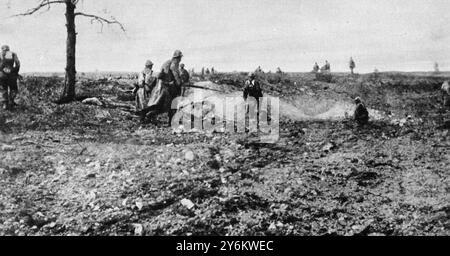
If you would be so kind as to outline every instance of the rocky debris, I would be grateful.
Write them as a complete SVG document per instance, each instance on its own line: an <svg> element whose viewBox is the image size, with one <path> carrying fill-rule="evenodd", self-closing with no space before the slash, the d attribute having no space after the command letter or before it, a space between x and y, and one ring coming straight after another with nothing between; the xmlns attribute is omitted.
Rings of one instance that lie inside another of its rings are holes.
<svg viewBox="0 0 450 256"><path fill-rule="evenodd" d="M181 204L189 210L193 209L195 206L195 205L191 200L184 198L186 199L182 199L180 202Z"/></svg>
<svg viewBox="0 0 450 256"><path fill-rule="evenodd" d="M337 148L336 144L333 142L329 142L327 143L323 146L321 150L325 152L329 152Z"/></svg>
<svg viewBox="0 0 450 256"><path fill-rule="evenodd" d="M134 230L134 235L139 236L143 236L144 232L144 228L142 224L133 224Z"/></svg>
<svg viewBox="0 0 450 256"><path fill-rule="evenodd" d="M189 150L185 152L185 158L187 161L191 161L195 160L195 155L193 151Z"/></svg>
<svg viewBox="0 0 450 256"><path fill-rule="evenodd" d="M103 106L103 104L98 98L94 97L95 98L88 98L82 101L83 104L94 105L99 106Z"/></svg>
<svg viewBox="0 0 450 256"><path fill-rule="evenodd" d="M350 120L296 120L280 118L280 139L272 143L261 143L249 134L215 133L172 133L172 129L163 127L168 116L157 117L156 124L141 125L126 111L105 103L101 108L76 102L59 106L45 100L59 96L53 92L61 86L61 81L31 79L25 83L21 97L26 106L16 113L0 112L1 130L9 134L3 144L14 145L15 151L0 151L0 235L263 235L449 235L445 217L448 210L448 194L446 190L448 131L436 129L450 119L449 113L427 102L438 99L438 95L424 87L418 93L407 91L407 87L396 83L394 78L389 78L397 88L367 84L364 77L348 79L337 74L331 84L313 81L314 77L302 74L282 77L279 84L269 84L269 74L263 85L265 91L280 95L311 95L317 97L338 98L367 91L369 106L391 111L387 119L373 120L368 127L356 128ZM96 84L80 84L78 88L89 94L116 100L113 93L118 87L127 89L126 84L104 81ZM243 85L239 75L226 75L233 86L226 86L230 91ZM408 118L402 127L389 121ZM108 117L97 116L103 109L109 112Z"/></svg>
<svg viewBox="0 0 450 256"><path fill-rule="evenodd" d="M11 145L3 144L0 149L2 150L0 151L5 151L5 152L9 151L10 152L15 150L16 149L15 147Z"/></svg>

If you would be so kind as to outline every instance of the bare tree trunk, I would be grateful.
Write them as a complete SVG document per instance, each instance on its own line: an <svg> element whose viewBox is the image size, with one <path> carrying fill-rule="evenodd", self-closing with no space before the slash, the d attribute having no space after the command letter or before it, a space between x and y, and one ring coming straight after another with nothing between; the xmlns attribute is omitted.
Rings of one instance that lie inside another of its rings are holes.
<svg viewBox="0 0 450 256"><path fill-rule="evenodd" d="M67 36L66 49L66 70L65 79L64 92L62 98L66 101L71 101L75 99L75 94L76 72L76 41L75 18L75 10L76 6L72 2L71 0L66 0L66 15L65 13L66 19Z"/></svg>

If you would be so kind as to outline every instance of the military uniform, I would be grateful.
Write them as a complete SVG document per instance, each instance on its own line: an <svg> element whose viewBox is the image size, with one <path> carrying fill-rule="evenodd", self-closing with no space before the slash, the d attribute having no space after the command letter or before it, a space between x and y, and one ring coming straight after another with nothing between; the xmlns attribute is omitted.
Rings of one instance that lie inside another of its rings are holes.
<svg viewBox="0 0 450 256"><path fill-rule="evenodd" d="M445 81L442 86L441 89L443 93L444 102L444 106L449 107L450 107L450 86L448 81Z"/></svg>
<svg viewBox="0 0 450 256"><path fill-rule="evenodd" d="M244 86L243 96L245 100L249 97L247 96L254 97L258 102L259 100L259 98L263 97L262 91L259 83L255 78L251 78L245 82L245 88Z"/></svg>
<svg viewBox="0 0 450 256"><path fill-rule="evenodd" d="M189 83L190 79L190 77L189 73L186 69L182 68L180 70L180 75L182 83L183 84Z"/></svg>
<svg viewBox="0 0 450 256"><path fill-rule="evenodd" d="M243 97L246 101L249 96L254 98L256 99L257 117L257 127L259 130L259 116L260 110L259 112L260 98L264 96L263 95L262 90L260 86L260 83L256 80L256 76L254 74L250 74L249 78L245 83L245 84L243 92ZM251 107L247 105L246 108L246 113L249 113Z"/></svg>
<svg viewBox="0 0 450 256"><path fill-rule="evenodd" d="M141 111L141 117L143 122L147 115L153 116L159 114L167 112L169 113L169 123L174 113L171 109L172 100L181 95L181 88L182 82L179 70L179 63L182 56L181 52L177 50L174 54L173 58L169 60L164 63L158 76L158 79L156 85L152 91L146 108Z"/></svg>
<svg viewBox="0 0 450 256"><path fill-rule="evenodd" d="M349 67L351 70L351 74L354 74L354 69L356 66L355 62L354 62L353 58L351 58L349 63Z"/></svg>
<svg viewBox="0 0 450 256"><path fill-rule="evenodd" d="M183 85L188 85L190 81L190 77L189 73L185 68L184 70L184 65L182 65L180 69L180 73L181 81ZM181 95L184 95L185 88L183 87L181 90Z"/></svg>
<svg viewBox="0 0 450 256"><path fill-rule="evenodd" d="M138 80L138 85L136 93L136 110L138 111L142 110L147 106L149 97L150 97L152 91L156 84L156 77L153 76L153 71L150 67L146 67L139 75Z"/></svg>
<svg viewBox="0 0 450 256"><path fill-rule="evenodd" d="M316 73L320 70L318 69L320 69L318 64L316 62L315 65L313 67L313 72Z"/></svg>
<svg viewBox="0 0 450 256"><path fill-rule="evenodd" d="M15 104L14 100L18 92L18 87L17 83L18 75L20 68L20 62L18 58L16 53L10 51L8 46L2 46L0 56L0 90L2 91L2 95L4 108L10 108Z"/></svg>

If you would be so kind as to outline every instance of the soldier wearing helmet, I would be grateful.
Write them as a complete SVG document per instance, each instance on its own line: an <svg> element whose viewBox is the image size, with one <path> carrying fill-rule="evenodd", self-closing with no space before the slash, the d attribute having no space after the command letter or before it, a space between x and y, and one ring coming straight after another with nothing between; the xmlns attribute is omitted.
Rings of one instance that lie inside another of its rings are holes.
<svg viewBox="0 0 450 256"><path fill-rule="evenodd" d="M154 89L153 89L146 108L139 112L141 118L141 122L145 122L147 115L152 116L167 112L169 115L169 125L170 125L172 117L176 111L173 111L171 108L172 100L181 95L181 91L182 81L180 74L179 65L183 56L182 52L180 50L176 50L173 54L172 58L164 63L158 76L156 85Z"/></svg>
<svg viewBox="0 0 450 256"><path fill-rule="evenodd" d="M9 46L4 45L1 47L0 58L0 89L2 94L3 102L3 109L8 109L12 108L15 104L14 100L18 92L18 88L17 81L19 74L20 66L20 62L17 56L18 55L10 50Z"/></svg>
<svg viewBox="0 0 450 256"><path fill-rule="evenodd" d="M135 92L136 104L136 110L139 111L143 109L147 106L148 99L152 91L156 84L156 77L153 76L153 72L152 68L153 66L153 62L149 60L145 61L145 66L142 72L139 74L138 79L138 83L134 91Z"/></svg>
<svg viewBox="0 0 450 256"><path fill-rule="evenodd" d="M369 114L367 109L359 97L356 97L354 100L356 107L354 114L354 118L358 125L361 126L362 126L368 123L369 118Z"/></svg>

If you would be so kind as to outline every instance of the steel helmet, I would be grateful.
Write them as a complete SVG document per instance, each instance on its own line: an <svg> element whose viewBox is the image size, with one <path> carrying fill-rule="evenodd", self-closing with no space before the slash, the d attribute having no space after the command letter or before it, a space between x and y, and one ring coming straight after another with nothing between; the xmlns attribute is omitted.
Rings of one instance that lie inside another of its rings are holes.
<svg viewBox="0 0 450 256"><path fill-rule="evenodd" d="M186 67L185 66L184 63L180 64L181 69L182 68Z"/></svg>
<svg viewBox="0 0 450 256"><path fill-rule="evenodd" d="M153 66L153 62L151 60L147 60L145 63L145 65L146 67Z"/></svg>
<svg viewBox="0 0 450 256"><path fill-rule="evenodd" d="M7 45L3 45L2 47L1 45L1 50L4 51L9 51L10 49L11 48Z"/></svg>
<svg viewBox="0 0 450 256"><path fill-rule="evenodd" d="M356 104L361 103L361 101L360 97L356 97L354 100Z"/></svg>
<svg viewBox="0 0 450 256"><path fill-rule="evenodd" d="M183 57L183 55L181 51L179 50L175 50L174 55L173 53L173 58Z"/></svg>

